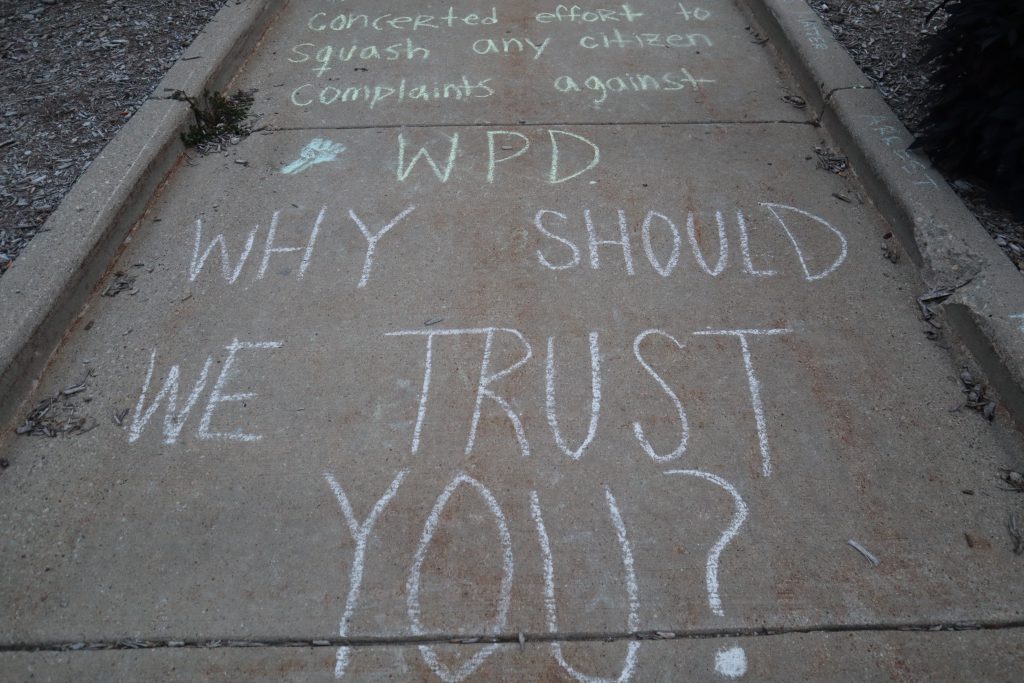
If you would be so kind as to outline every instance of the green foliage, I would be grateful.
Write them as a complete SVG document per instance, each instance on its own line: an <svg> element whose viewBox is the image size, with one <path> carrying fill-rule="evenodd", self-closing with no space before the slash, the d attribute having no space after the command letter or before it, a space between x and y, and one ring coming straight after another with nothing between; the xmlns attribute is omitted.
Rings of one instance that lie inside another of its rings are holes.
<svg viewBox="0 0 1024 683"><path fill-rule="evenodd" d="M238 91L234 95L226 96L222 93L205 90L201 98L193 98L182 91L175 91L172 95L172 99L187 102L190 106L196 122L181 136L185 145L191 147L215 140L224 135L246 136L252 131L246 122L254 99L251 92Z"/></svg>
<svg viewBox="0 0 1024 683"><path fill-rule="evenodd" d="M1024 206L1024 0L946 0L943 4L949 16L947 23L929 42L929 50L923 61L934 66L928 112L917 145L926 149L935 161L956 173L983 181L1020 209Z"/></svg>

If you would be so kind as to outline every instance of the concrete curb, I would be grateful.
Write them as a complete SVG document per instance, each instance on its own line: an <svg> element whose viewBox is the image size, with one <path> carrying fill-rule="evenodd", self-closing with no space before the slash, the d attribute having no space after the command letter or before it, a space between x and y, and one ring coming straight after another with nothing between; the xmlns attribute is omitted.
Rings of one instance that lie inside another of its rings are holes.
<svg viewBox="0 0 1024 683"><path fill-rule="evenodd" d="M739 2L762 28L803 89L809 108L847 155L872 201L891 225L905 251L920 269L922 278L929 289L949 291L951 295L938 305L948 326L975 359L1019 427L1024 427L1024 279L980 224L924 156L908 149L914 139L805 0L743 0Z"/></svg>
<svg viewBox="0 0 1024 683"><path fill-rule="evenodd" d="M129 233L145 213L154 195L178 164L184 151L180 136L190 120L187 104L166 99L150 99L140 108L88 168L0 282L0 307L4 320L0 330L0 429L8 428L20 415L21 407L54 353L103 279ZM178 89L197 95L205 89L225 89L286 2L271 0L243 0L225 6L202 31L153 92L158 98Z"/></svg>

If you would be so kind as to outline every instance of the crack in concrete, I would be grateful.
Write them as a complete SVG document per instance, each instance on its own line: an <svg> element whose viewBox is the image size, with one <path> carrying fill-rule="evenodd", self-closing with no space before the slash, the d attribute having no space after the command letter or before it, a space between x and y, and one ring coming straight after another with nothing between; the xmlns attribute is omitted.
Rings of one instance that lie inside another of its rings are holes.
<svg viewBox="0 0 1024 683"><path fill-rule="evenodd" d="M835 93L842 91L855 90L876 90L876 88L872 86L866 86L856 85L854 86L846 86L833 88L823 95L823 100L827 105Z"/></svg>
<svg viewBox="0 0 1024 683"><path fill-rule="evenodd" d="M167 639L128 638L84 641L52 641L0 643L0 653L148 650L163 649L280 648L359 647L402 647L424 645L473 645L566 642L606 642L660 640L701 640L865 632L884 633L915 632L946 632L1024 629L1024 620L996 621L920 622L883 622L871 624L821 624L802 627L747 627L728 629L649 630L630 632L511 633L475 635L431 634L416 636L282 638L195 638Z"/></svg>

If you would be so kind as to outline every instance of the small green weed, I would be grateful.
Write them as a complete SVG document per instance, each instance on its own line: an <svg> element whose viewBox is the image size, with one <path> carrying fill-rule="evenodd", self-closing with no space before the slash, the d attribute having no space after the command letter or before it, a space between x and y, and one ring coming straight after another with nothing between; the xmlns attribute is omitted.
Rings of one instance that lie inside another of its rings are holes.
<svg viewBox="0 0 1024 683"><path fill-rule="evenodd" d="M220 92L204 90L203 96L194 98L181 91L175 91L171 96L174 100L188 102L195 118L195 124L191 125L187 131L181 134L184 144L189 147L195 147L205 143L212 142L225 135L246 136L251 132L251 128L246 122L254 100L252 92L238 91L233 95L227 96Z"/></svg>

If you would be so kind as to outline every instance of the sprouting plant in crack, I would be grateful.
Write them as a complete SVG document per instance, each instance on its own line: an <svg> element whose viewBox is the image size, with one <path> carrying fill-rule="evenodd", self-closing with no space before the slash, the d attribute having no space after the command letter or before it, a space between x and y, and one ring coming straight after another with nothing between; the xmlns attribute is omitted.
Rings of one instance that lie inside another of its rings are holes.
<svg viewBox="0 0 1024 683"><path fill-rule="evenodd" d="M247 123L250 109L254 101L252 91L239 91L229 96L217 91L204 90L203 95L195 98L180 90L172 94L170 98L188 103L196 121L181 136L185 146L193 147L215 140L225 135L246 136L251 132L251 128Z"/></svg>

